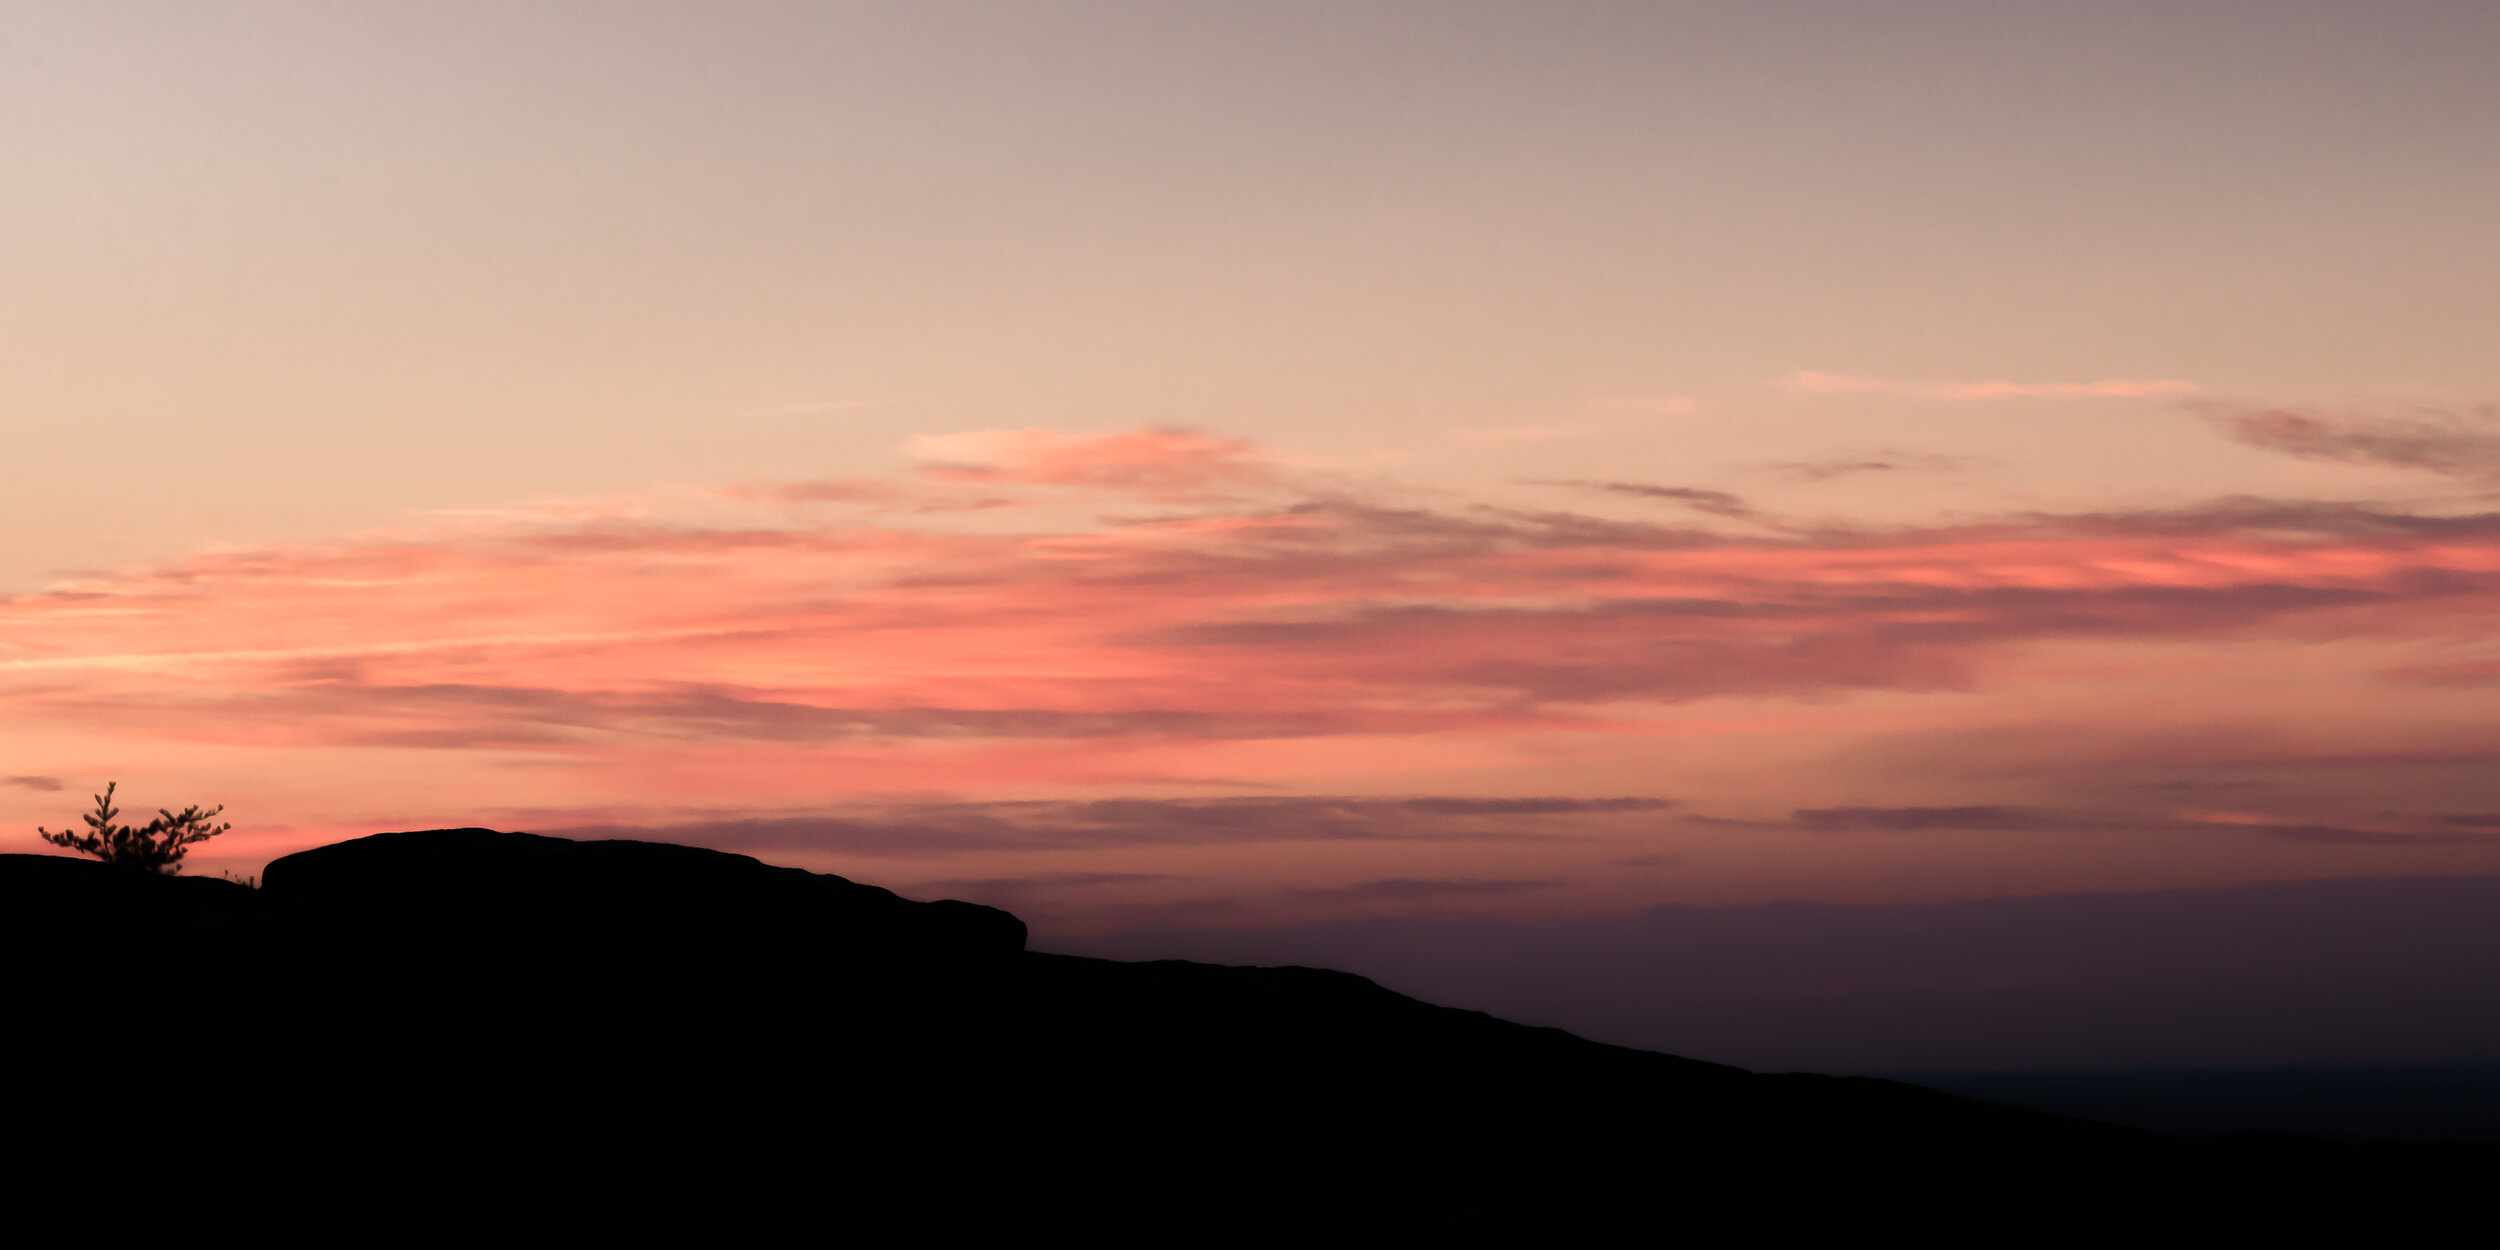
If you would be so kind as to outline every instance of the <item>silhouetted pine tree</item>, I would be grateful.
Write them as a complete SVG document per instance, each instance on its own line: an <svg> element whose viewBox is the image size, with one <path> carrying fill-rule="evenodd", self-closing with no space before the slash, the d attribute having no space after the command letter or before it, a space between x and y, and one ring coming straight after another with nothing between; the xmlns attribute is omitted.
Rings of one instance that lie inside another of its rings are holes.
<svg viewBox="0 0 2500 1250"><path fill-rule="evenodd" d="M39 827L37 832L47 842L98 858L108 864L166 874L180 873L180 862L192 845L229 830L231 823L212 826L209 822L224 809L222 805L204 810L194 805L176 813L160 809L158 817L139 827L113 823L119 812L111 803L117 782L95 797L96 811L81 817L89 829L84 833L67 829L57 832Z"/></svg>

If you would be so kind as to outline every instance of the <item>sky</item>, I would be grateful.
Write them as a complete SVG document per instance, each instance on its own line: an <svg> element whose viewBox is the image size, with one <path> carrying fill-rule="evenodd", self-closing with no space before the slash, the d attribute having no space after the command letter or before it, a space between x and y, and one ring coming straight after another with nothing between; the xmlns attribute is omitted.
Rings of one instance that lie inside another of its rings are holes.
<svg viewBox="0 0 2500 1250"><path fill-rule="evenodd" d="M1018 911L1044 944L1135 954L1284 949L1315 963L1373 958L1362 924L1452 926L1605 965L1662 934L1659 909L1928 908L2061 898L2245 899L2247 889L2500 875L2500 171L2500 8L2481 3L1553 3L9 5L0 30L0 850L34 850L109 780L132 811L223 802L234 825L190 870L247 874L286 851L381 830L463 825L693 842ZM2407 1058L2500 1057L2500 1039L2426 1026ZM1709 1057L1856 1063L1728 1034ZM1596 1021L1591 999L1518 1011Z"/></svg>

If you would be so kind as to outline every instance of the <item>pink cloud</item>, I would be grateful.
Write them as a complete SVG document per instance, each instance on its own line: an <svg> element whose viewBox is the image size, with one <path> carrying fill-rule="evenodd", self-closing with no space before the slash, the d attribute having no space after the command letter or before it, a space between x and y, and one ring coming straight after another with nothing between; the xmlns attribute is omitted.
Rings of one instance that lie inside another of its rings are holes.
<svg viewBox="0 0 2500 1250"><path fill-rule="evenodd" d="M150 793L239 770L277 779L264 818L306 832L512 816L541 828L735 826L889 854L1096 854L1076 826L1114 809L989 809L1004 798L1157 796L1171 840L1118 834L1102 846L1218 845L1212 812L1274 832L1342 809L1300 802L1412 777L1489 778L1533 796L1567 792L1554 778L1597 769L1609 794L1674 793L1716 828L1828 841L1840 826L1908 836L2236 837L2280 848L2466 848L2437 814L2500 810L2465 767L2421 763L2438 734L2375 738L2358 708L2429 727L2413 700L2473 696L2500 607L2500 516L2435 516L2320 502L2237 500L2188 509L2020 516L1929 528L1767 527L1707 487L1596 483L1596 491L1689 506L1644 521L1458 503L1426 508L1297 484L1244 444L1170 431L940 445L975 477L1105 499L1183 498L1157 515L965 533L921 526L917 505L953 497L956 468L821 491L753 484L713 496L699 517L517 515L427 530L201 556L0 602L0 741L17 773L75 781L155 771ZM2050 699L2105 737L2207 714L2186 688L2227 663L2268 698L2268 722L2315 725L2293 764L2234 762L2216 740L2030 770L2013 790L1955 772L2011 748L1973 724ZM2185 816L2177 792L2069 794L2092 776L2138 775L2181 784L2334 775L2335 795L2204 805L2255 814L2241 823ZM1524 799L1484 794L1362 807L1367 828L1530 828L1536 811L1446 805ZM1472 833L1470 868L1365 862L1344 881L1559 880L1550 865L1507 863ZM1624 763L1700 740L1738 742L1753 758L1668 787ZM1785 761L1805 743L1874 760L1886 743L1927 744L1908 755L1803 773ZM1580 815L1620 837L1665 823L1629 811ZM869 513L787 506L826 493L885 501ZM2484 760L2500 737L2448 731L2445 750ZM923 805L908 821L834 810L867 802ZM1210 787L1279 802L1171 805ZM2408 792L2393 779L2435 766L2440 786ZM936 820L928 795L975 803ZM1164 862L1116 871L1188 878ZM1256 498L1211 492L1255 480ZM1088 859L1052 871L1114 871Z"/></svg>
<svg viewBox="0 0 2500 1250"><path fill-rule="evenodd" d="M684 725L689 736L789 735L892 737L1090 737L1109 730L1219 737L1533 722L1615 702L1739 693L1791 696L1857 688L1961 688L1979 679L2001 647L2036 640L2253 636L2312 628L2394 635L2477 629L2500 587L2500 524L2338 512L2302 516L2222 511L2017 519L1986 526L1741 540L1684 527L1489 510L1418 513L1312 500L1284 507L1039 534L948 536L832 523L780 530L597 524L207 557L115 582L6 604L0 674L184 674L204 697L267 697L304 727L420 702L439 718L476 702L481 735L527 723ZM345 686L358 693L311 709L303 692Z"/></svg>
<svg viewBox="0 0 2500 1250"><path fill-rule="evenodd" d="M2196 394L2201 388L2194 382L2176 379L2113 378L2079 382L2016 382L1997 380L1906 380L1832 374L1803 370L1791 374L1783 383L1789 389L1816 395L1874 394L1911 398L1950 400L1980 400L2038 398L2170 398Z"/></svg>

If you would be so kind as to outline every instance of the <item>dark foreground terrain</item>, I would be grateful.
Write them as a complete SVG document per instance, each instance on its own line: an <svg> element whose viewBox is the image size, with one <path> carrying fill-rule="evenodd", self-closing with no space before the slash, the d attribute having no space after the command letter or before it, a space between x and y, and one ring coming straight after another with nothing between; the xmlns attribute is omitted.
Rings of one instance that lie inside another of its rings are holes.
<svg viewBox="0 0 2500 1250"><path fill-rule="evenodd" d="M1803 1237L2029 1245L2489 1245L2500 1227L2500 1146L2349 1146L2281 1135L2183 1139L1999 1107L1892 1082L1764 1075L1604 1045L1403 998L1350 975L1307 969L1112 962L1024 953L1022 924L987 907L909 903L872 888L689 848L561 842L470 830L367 838L276 862L258 891L220 881L133 877L78 860L0 855L2 1230L10 1245L995 1244L1060 1240L1176 1244L1783 1244Z"/></svg>

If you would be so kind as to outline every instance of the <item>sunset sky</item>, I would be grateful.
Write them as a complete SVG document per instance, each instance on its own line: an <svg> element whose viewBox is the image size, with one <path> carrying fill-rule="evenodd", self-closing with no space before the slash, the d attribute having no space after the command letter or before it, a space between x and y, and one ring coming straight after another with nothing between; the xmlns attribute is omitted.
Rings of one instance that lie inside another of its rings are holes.
<svg viewBox="0 0 2500 1250"><path fill-rule="evenodd" d="M1019 911L1044 943L1154 924L1257 930L1376 917L1581 921L1673 904L1910 903L2500 871L2500 5L2176 3L405 4L9 5L0 37L0 844L28 851L112 779L132 809L224 802L236 829L193 858L210 875L348 835L453 825L695 842Z"/></svg>

